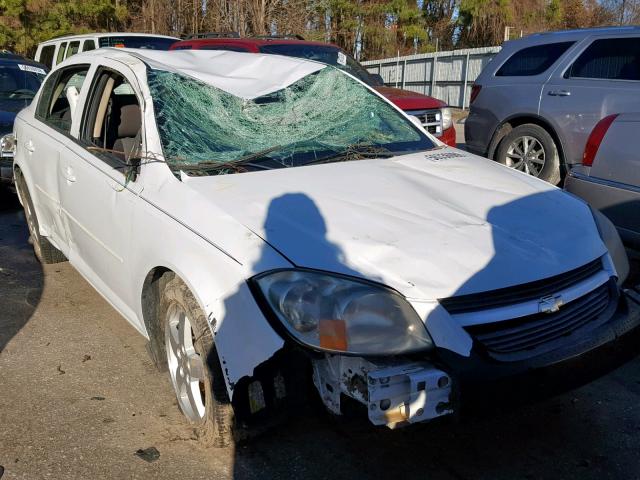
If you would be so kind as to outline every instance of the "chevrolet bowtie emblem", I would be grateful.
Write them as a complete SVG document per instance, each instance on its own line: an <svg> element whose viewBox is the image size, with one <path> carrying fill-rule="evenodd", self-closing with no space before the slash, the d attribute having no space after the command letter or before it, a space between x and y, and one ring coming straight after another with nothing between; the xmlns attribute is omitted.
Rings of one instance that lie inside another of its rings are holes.
<svg viewBox="0 0 640 480"><path fill-rule="evenodd" d="M564 303L561 296L556 296L551 295L541 298L538 304L540 314L541 313L553 313L557 312Z"/></svg>

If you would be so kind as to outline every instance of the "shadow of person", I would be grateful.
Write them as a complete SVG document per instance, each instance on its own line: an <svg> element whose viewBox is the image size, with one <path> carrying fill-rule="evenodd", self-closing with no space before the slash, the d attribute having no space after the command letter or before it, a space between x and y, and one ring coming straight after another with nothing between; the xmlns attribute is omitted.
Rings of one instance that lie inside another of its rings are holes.
<svg viewBox="0 0 640 480"><path fill-rule="evenodd" d="M35 257L32 247L29 243L29 234L21 207L16 195L3 185L0 185L0 297L2 304L0 311L0 355L10 340L21 330L31 317L40 300L44 284L44 277L42 267Z"/></svg>
<svg viewBox="0 0 640 480"><path fill-rule="evenodd" d="M309 393L314 394L311 382L311 368L309 360L294 346L295 342L276 324L258 324L267 321L255 306L247 307L248 302L255 303L253 296L245 284L224 299L225 317L217 329L216 338L225 338L225 342L218 345L216 354L227 373L233 389L233 408L239 417L249 416L258 423L291 408L296 411L298 406L307 409ZM341 248L327 238L328 234L327 224L320 210L312 198L302 193L287 193L270 200L265 212L261 228L256 228L256 232L263 240L260 250L255 256L251 269L254 275L284 267L313 267L358 276L358 272L347 266L348 262ZM256 410L250 400L249 388L254 388L259 381L262 407ZM283 388L287 393L284 399L278 392L279 387L275 382L276 377L283 380ZM233 377L234 372L243 371L242 378ZM216 358L209 358L209 364L215 366ZM229 346L242 344L242 350Z"/></svg>
<svg viewBox="0 0 640 480"><path fill-rule="evenodd" d="M356 276L361 276L358 272L350 267L343 251L339 246L329 240L326 221L315 202L307 195L303 193L287 193L271 200L268 208L263 227L265 240L267 244L276 250L293 264L302 267L309 266L304 263L311 260L314 265L322 265L322 270L331 271L339 271L344 274ZM264 256L261 256L255 264L254 271L259 272L264 271L267 267Z"/></svg>

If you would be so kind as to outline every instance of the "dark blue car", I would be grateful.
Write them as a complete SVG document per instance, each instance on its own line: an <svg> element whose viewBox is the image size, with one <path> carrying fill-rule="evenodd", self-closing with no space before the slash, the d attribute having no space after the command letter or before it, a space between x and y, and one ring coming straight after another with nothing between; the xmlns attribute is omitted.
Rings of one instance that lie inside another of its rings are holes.
<svg viewBox="0 0 640 480"><path fill-rule="evenodd" d="M0 182L9 184L12 180L12 168L14 143L12 134L14 120L18 112L29 105L33 99L48 71L46 66L13 54L3 53L0 57Z"/></svg>

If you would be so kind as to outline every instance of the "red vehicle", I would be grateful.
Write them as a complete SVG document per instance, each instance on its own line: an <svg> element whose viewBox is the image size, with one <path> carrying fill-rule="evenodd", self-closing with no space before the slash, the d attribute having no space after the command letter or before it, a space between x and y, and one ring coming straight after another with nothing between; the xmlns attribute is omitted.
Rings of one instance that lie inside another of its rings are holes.
<svg viewBox="0 0 640 480"><path fill-rule="evenodd" d="M227 50L243 52L283 55L319 61L336 67L346 71L375 89L408 114L418 117L427 131L443 142L451 146L456 147L456 137L450 110L444 102L419 93L384 86L382 77L371 74L353 58L336 45L290 38L274 37L240 38L204 34L204 38L195 38L174 43L169 50L197 49L216 50Z"/></svg>

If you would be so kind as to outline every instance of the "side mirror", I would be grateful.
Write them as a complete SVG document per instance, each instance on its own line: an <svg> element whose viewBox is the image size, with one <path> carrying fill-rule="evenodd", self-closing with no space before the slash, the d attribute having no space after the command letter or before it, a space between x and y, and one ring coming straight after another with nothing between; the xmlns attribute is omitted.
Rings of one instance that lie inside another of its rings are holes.
<svg viewBox="0 0 640 480"><path fill-rule="evenodd" d="M384 86L384 81L383 77L379 74L370 74L371 81L374 86Z"/></svg>

